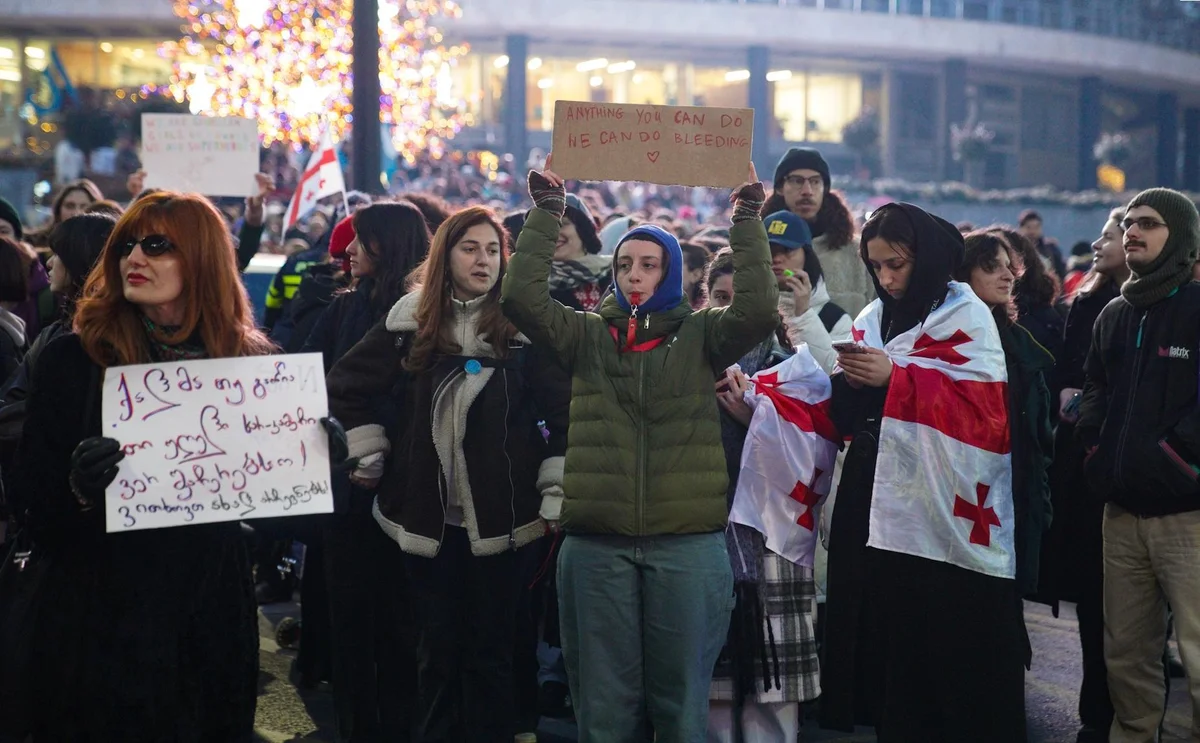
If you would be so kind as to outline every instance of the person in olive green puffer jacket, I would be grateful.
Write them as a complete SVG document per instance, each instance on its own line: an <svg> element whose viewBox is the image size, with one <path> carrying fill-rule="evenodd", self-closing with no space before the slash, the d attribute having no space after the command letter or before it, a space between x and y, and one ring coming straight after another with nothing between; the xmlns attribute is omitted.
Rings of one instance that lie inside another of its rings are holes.
<svg viewBox="0 0 1200 743"><path fill-rule="evenodd" d="M729 308L692 311L682 292L682 255L677 239L652 225L637 228L624 235L614 255L615 290L595 313L575 312L550 299L548 278L566 198L562 180L550 170L528 176L535 207L530 211L503 282L501 306L514 325L537 344L550 347L574 378L560 524L566 533L558 563L562 642L581 743L619 743L640 738L649 719L661 743L703 741L707 722L707 699L713 667L726 636L733 601L732 578L725 548L727 474L713 383L739 358L773 332L779 321L777 291L766 234L757 211L765 196L751 166L751 182L737 190L730 239L734 252L735 299Z"/></svg>

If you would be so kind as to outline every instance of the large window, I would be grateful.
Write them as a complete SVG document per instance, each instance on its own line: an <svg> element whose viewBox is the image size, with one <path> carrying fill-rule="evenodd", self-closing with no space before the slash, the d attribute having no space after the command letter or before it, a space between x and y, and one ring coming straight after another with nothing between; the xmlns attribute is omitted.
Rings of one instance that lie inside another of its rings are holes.
<svg viewBox="0 0 1200 743"><path fill-rule="evenodd" d="M767 78L774 82L774 115L786 141L841 142L843 127L861 114L863 102L862 75L788 70L772 70Z"/></svg>

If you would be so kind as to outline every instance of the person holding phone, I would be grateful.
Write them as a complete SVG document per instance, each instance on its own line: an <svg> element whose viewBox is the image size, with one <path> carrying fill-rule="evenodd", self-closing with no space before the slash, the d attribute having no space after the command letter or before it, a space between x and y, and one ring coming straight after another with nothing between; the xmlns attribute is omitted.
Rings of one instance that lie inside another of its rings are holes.
<svg viewBox="0 0 1200 743"><path fill-rule="evenodd" d="M732 194L733 299L729 307L693 311L683 293L683 255L676 237L659 227L644 224L621 237L614 252L615 290L594 313L573 311L552 299L548 280L566 200L562 177L553 172L549 157L544 171L528 174L533 203L502 286L502 307L515 326L538 344L547 345L572 375L573 391L560 523L566 534L561 548L558 578L562 643L581 741L612 743L641 740L651 725L658 741L681 743L703 740L707 728L709 689L714 665L726 637L734 601L733 582L725 540L728 481L713 381L777 327L777 285L771 273L768 239L758 212L766 195L751 163L748 182Z"/></svg>
<svg viewBox="0 0 1200 743"><path fill-rule="evenodd" d="M764 219L772 254L772 268L779 285L780 295L780 310L790 343L794 348L806 343L812 356L827 373L832 371L836 361L831 338L849 338L852 320L845 310L831 301L819 258L813 248L813 239L809 225L803 218L789 211L779 211L768 216Z"/></svg>
<svg viewBox="0 0 1200 743"><path fill-rule="evenodd" d="M986 305L951 275L963 262L963 237L953 225L914 206L895 203L879 208L863 228L859 255L870 271L880 297L857 317L851 334L861 348L840 353L832 384L831 418L850 443L831 521L820 715L823 728L850 731L856 724L874 726L880 741L1011 743L1025 739L1024 661L1029 652L1016 580L1010 461L1005 455L1009 434L1004 396L1005 358L998 331Z"/></svg>

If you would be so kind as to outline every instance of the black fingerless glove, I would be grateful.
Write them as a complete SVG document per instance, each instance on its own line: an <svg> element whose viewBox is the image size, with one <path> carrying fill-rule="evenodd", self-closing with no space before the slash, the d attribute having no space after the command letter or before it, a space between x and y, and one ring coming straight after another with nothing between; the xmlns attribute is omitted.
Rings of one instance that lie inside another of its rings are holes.
<svg viewBox="0 0 1200 743"><path fill-rule="evenodd" d="M536 207L552 214L561 220L565 214L566 202L566 194L564 186L555 187L540 173L536 171L530 171L528 175L528 187L530 195Z"/></svg>
<svg viewBox="0 0 1200 743"><path fill-rule="evenodd" d="M333 472L340 472L354 469L358 463L358 459L350 459L347 435L343 426L336 418L330 416L318 420L327 435L331 468Z"/></svg>
<svg viewBox="0 0 1200 743"><path fill-rule="evenodd" d="M113 482L117 475L119 462L126 457L119 442L111 438L99 437L90 437L80 442L73 453L70 462L69 482L73 493L83 510L88 510L103 501L106 488Z"/></svg>
<svg viewBox="0 0 1200 743"><path fill-rule="evenodd" d="M731 220L733 224L754 219L761 219L760 211L765 201L765 190L762 183L751 183L743 186L736 194L733 212Z"/></svg>

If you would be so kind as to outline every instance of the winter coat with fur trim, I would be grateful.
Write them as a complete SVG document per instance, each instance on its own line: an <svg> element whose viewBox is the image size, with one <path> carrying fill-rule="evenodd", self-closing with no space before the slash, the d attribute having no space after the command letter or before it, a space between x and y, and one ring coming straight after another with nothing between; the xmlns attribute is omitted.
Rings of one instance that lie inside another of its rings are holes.
<svg viewBox="0 0 1200 743"><path fill-rule="evenodd" d="M474 556L493 555L528 544L546 533L541 519L558 520L562 497L561 485L571 383L559 366L521 335L512 340L508 359L494 359L491 346L476 331L476 322L486 297L468 302L453 301L454 336L463 349L458 356L432 356L429 370L410 374L401 365L417 326L415 315L422 293L415 291L400 299L383 322L377 325L332 368L327 381L331 414L340 419L348 431L351 457L361 458L360 470L382 456L387 456L374 507L375 519L406 553L433 558L439 551L448 515L461 508L462 525L468 532ZM380 402L391 396L400 412L398 420L379 421ZM466 369L471 359L479 364L474 374ZM537 422L544 421L550 436L544 436Z"/></svg>

